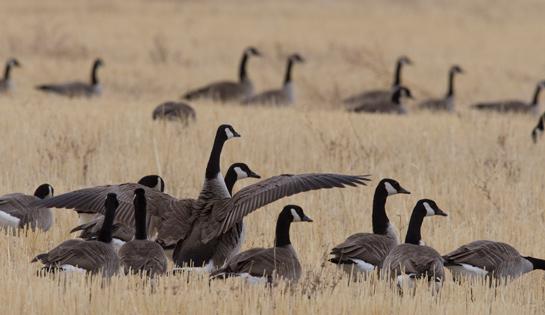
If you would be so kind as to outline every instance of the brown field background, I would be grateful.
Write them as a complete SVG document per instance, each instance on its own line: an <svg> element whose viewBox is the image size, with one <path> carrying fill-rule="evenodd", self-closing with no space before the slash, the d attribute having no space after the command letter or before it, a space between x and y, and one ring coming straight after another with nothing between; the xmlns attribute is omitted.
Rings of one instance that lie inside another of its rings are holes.
<svg viewBox="0 0 545 315"><path fill-rule="evenodd" d="M71 210L56 210L56 225L47 233L29 233L21 237L0 236L0 314L199 314L366 314L539 314L545 312L545 278L538 270L498 289L445 282L441 296L433 297L422 285L414 296L400 296L384 282L348 284L345 276L325 260L330 248L352 233L371 230L370 214L374 186L383 176L397 179L412 195L390 197L387 206L389 215L404 237L412 207L419 198L433 198L450 217L426 219L423 229L424 240L443 254L473 239L493 239L511 243L524 254L545 258L544 222L545 144L532 145L529 134L538 117L486 115L469 110L468 105L477 100L508 98L529 99L537 81L545 78L545 30L543 26L544 2L535 0L513 1L228 1L66 1L0 1L0 59L16 56L24 66L12 72L17 88L11 95L0 97L0 173L0 192L33 192L36 186L47 181L60 193L87 186L131 181L156 172L165 178L168 193L180 197L197 196L216 126L230 122L243 137L227 143L222 158L223 169L233 162L245 162L264 178L283 173L316 172L371 173L373 181L369 187L307 193L274 203L248 216L245 248L272 245L276 215L286 203L300 204L315 223L292 225L292 239L304 267L305 277L292 289L252 287L236 280L209 284L204 274L160 278L153 286L134 277L116 277L109 285L77 275L54 280L35 277L39 266L28 264L31 258L72 236L67 233L78 222ZM294 71L298 100L291 109L246 108L201 102L193 103L199 120L186 129L175 123L153 123L150 112L159 102L177 99L185 90L219 79L235 78L241 51L250 44L262 50L266 57L250 61L249 70L258 91L280 85L287 53L298 51L308 60ZM451 64L458 63L468 72L457 79L457 114L435 114L413 111L407 117L345 114L338 100L363 89L388 87L395 58L403 53L411 57L415 65L405 68L404 80L418 99L444 94L447 70ZM73 100L40 94L32 89L35 84L88 78L91 62L98 55L106 62L99 75L104 85L104 96L90 100Z"/></svg>

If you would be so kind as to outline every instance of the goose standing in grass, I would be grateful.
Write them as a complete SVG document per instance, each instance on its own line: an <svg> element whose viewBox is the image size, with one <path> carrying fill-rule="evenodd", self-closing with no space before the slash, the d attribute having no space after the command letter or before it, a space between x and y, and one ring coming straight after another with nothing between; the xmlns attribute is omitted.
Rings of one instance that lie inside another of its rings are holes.
<svg viewBox="0 0 545 315"><path fill-rule="evenodd" d="M394 247L386 257L383 264L383 273L396 280L398 287L402 288L406 287L411 289L415 287L415 279L426 278L432 286L435 293L441 288L444 276L443 259L439 253L434 249L425 245L421 236L421 228L423 221L426 216L447 216L447 214L441 210L433 200L427 199L423 199L418 201L412 213L409 224L406 236L405 243Z"/></svg>
<svg viewBox="0 0 545 315"><path fill-rule="evenodd" d="M364 112L369 113L385 113L406 114L407 111L402 102L403 98L413 98L411 92L408 88L401 86L397 86L394 90L393 94L391 94L390 99L386 101L377 99L373 100L372 99L366 100L361 103L357 106L350 109L350 111L358 113Z"/></svg>
<svg viewBox="0 0 545 315"><path fill-rule="evenodd" d="M399 194L411 194L406 190L395 180L386 178L380 181L375 190L373 201L372 221L373 227L373 233L358 233L350 236L342 243L333 248L331 252L332 257L329 261L340 266L349 274L360 273L367 274L381 268L384 259L391 249L399 244L399 238L395 228L390 222L385 210L386 201L388 196Z"/></svg>
<svg viewBox="0 0 545 315"><path fill-rule="evenodd" d="M168 101L157 106L153 111L152 116L153 120L158 120L160 119L165 120L176 121L180 121L187 126L191 121L196 121L196 113L194 109L189 105L183 102L178 102Z"/></svg>
<svg viewBox="0 0 545 315"><path fill-rule="evenodd" d="M454 65L449 69L448 76L448 87L447 92L444 98L438 99L429 99L422 102L417 106L421 109L425 109L439 111L447 111L451 112L454 111L455 100L454 85L454 79L456 74L462 74L463 72L462 68L458 65Z"/></svg>
<svg viewBox="0 0 545 315"><path fill-rule="evenodd" d="M44 200L53 197L54 191L53 187L48 184L41 184L35 191L33 195L28 195L21 193L13 193L0 196L0 227L17 229L28 227L35 231L36 228L47 232L53 223L53 215L51 209L35 205L35 202L39 200Z"/></svg>
<svg viewBox="0 0 545 315"><path fill-rule="evenodd" d="M474 109L484 111L493 111L503 113L513 112L518 113L522 113L539 114L539 98L541 90L545 87L545 81L540 81L536 87L531 101L529 102L518 100L511 100L488 102L478 103L471 106Z"/></svg>
<svg viewBox="0 0 545 315"><path fill-rule="evenodd" d="M509 280L517 278L526 273L536 269L545 270L545 260L528 256L521 256L517 250L508 244L500 242L485 240L478 240L462 246L444 256L445 263L445 267L451 271L455 280L459 280L464 277L473 278L487 278L491 281Z"/></svg>
<svg viewBox="0 0 545 315"><path fill-rule="evenodd" d="M545 128L544 121L545 123L545 113L543 113L540 117L537 124L532 130L531 136L534 143L537 143L538 140L543 133L543 132Z"/></svg>
<svg viewBox="0 0 545 315"><path fill-rule="evenodd" d="M402 85L402 69L404 65L411 65L412 61L406 56L401 56L397 59L395 67L394 78L391 88L386 90L374 90L366 91L362 93L352 96L343 100L348 109L353 108L363 103L371 102L376 103L388 102L391 98L391 96L395 88Z"/></svg>
<svg viewBox="0 0 545 315"><path fill-rule="evenodd" d="M302 268L297 256L297 254L291 243L290 236L290 228L292 222L312 222L312 219L305 215L301 207L294 205L286 205L279 215L277 220L274 247L270 248L254 248L240 253L227 260L224 266L211 274L211 278L241 277L245 279L250 283L271 283L278 279L296 283L302 275Z"/></svg>
<svg viewBox="0 0 545 315"><path fill-rule="evenodd" d="M119 260L116 252L111 244L112 238L112 233L111 229L115 215L115 211L119 204L115 194L109 192L104 203L105 211L105 222L96 240L87 241L79 239L73 239L65 241L50 251L36 256L31 262L40 261L44 265L43 270L50 272L60 271L69 272L86 272L92 274L96 274L100 273L106 277L110 277L117 273L119 266Z"/></svg>
<svg viewBox="0 0 545 315"><path fill-rule="evenodd" d="M291 104L295 101L294 88L292 78L292 71L294 64L299 63L303 63L304 61L303 57L296 53L289 56L287 60L287 65L283 85L281 89L275 90L270 90L243 100L242 103L250 105L253 104L280 105L287 105Z"/></svg>
<svg viewBox="0 0 545 315"><path fill-rule="evenodd" d="M6 93L13 89L14 85L12 80L11 77L11 72L13 67L21 67L21 65L17 59L13 58L10 58L6 63L5 67L4 76L0 81L0 94Z"/></svg>
<svg viewBox="0 0 545 315"><path fill-rule="evenodd" d="M254 92L253 84L247 73L247 65L248 61L251 56L261 56L260 52L255 47L250 47L245 49L242 56L239 68L239 82L231 81L221 81L212 83L203 87L192 90L183 95L182 98L186 100L192 100L204 98L206 99L210 99L222 102L239 101L252 96Z"/></svg>
<svg viewBox="0 0 545 315"><path fill-rule="evenodd" d="M98 79L97 71L103 64L103 60L99 58L94 61L92 68L91 75L91 79L89 83L76 81L62 84L48 84L40 85L36 87L39 90L47 93L51 93L69 97L89 97L96 96L100 95L102 89Z"/></svg>
<svg viewBox="0 0 545 315"><path fill-rule="evenodd" d="M134 273L141 273L151 277L164 274L167 270L167 258L163 249L160 245L153 241L148 240L146 231L147 229L146 222L147 218L146 211L146 198L144 189L139 188L134 191L134 206L135 228L134 240L129 241L122 246L119 251L119 258L125 274Z"/></svg>

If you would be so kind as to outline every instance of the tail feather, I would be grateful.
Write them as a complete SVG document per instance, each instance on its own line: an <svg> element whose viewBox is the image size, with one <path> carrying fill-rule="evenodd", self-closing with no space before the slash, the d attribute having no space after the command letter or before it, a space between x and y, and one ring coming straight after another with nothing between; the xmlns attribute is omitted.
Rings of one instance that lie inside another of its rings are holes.
<svg viewBox="0 0 545 315"><path fill-rule="evenodd" d="M347 259L343 259L340 257L334 257L328 260L328 261L335 264L355 264L355 262L351 260Z"/></svg>

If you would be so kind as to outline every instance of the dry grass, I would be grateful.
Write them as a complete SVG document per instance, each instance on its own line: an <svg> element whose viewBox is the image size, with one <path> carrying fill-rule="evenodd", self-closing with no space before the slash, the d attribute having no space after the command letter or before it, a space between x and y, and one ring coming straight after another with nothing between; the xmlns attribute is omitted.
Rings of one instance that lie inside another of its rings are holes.
<svg viewBox="0 0 545 315"><path fill-rule="evenodd" d="M424 240L442 253L474 239L495 239L512 243L525 254L545 258L545 240L542 235L545 219L543 145L532 146L529 136L535 117L484 115L467 110L467 105L474 100L505 97L529 98L535 82L544 74L542 15L545 4L533 0L517 1L372 1L263 2L237 1L229 4L218 1L47 1L25 0L0 2L0 57L17 56L25 67L14 71L17 89L13 95L0 98L0 133L4 139L0 152L0 192L31 191L42 182L50 182L59 193L90 185L134 180L154 172L165 177L168 192L176 196L197 196L215 127L222 122L232 123L243 138L227 143L222 160L225 169L231 162L244 161L264 177L289 172L330 171L355 174L372 173L375 182L384 176L395 178L414 194L392 197L388 204L389 215L404 235L412 207L418 198L431 197L451 216L425 221ZM35 277L37 266L28 263L33 256L65 240L76 219L71 211L57 210L56 225L49 233L32 233L18 238L1 235L0 313L73 314L119 313L134 314L184 313L343 314L355 313L392 314L485 314L542 313L545 306L545 283L542 272L535 272L495 291L483 286L460 286L447 281L440 297L432 297L424 286L413 296L399 296L384 283L360 283L348 286L342 274L323 260L330 248L353 232L370 230L370 212L373 187L364 188L309 193L275 203L249 216L246 248L272 244L276 214L287 202L301 204L316 223L293 226L292 237L306 272L305 279L293 289L250 287L238 281L208 283L206 277L197 275L163 278L153 288L136 278L117 277L108 285L76 275L60 281ZM175 124L152 123L151 110L159 102L175 98L185 90L215 79L234 77L241 49L251 44L263 49L267 58L251 61L250 71L259 89L278 85L283 71L283 55L297 50L309 60L295 71L299 102L291 109L247 109L203 103L195 104L199 122L185 129ZM365 88L388 86L393 60L402 53L413 57L416 66L406 69L405 79L419 97L444 93L447 67L456 62L468 71L459 81L459 114L447 115L416 113L406 117L350 115L339 110L338 99ZM92 57L101 55L107 64L100 74L106 89L102 98L91 100L69 100L40 94L31 89L37 83L87 77Z"/></svg>

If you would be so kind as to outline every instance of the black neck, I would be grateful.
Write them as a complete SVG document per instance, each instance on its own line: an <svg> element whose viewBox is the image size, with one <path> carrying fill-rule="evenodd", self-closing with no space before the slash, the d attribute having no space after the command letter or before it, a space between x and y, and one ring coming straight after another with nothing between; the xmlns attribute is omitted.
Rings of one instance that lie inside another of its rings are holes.
<svg viewBox="0 0 545 315"><path fill-rule="evenodd" d="M392 99L391 99L394 104L400 105L401 101L401 92L399 91L397 91L392 94Z"/></svg>
<svg viewBox="0 0 545 315"><path fill-rule="evenodd" d="M418 204L413 211L410 220L406 236L405 243L411 244L420 245L421 237L421 228L425 215L422 211L417 210Z"/></svg>
<svg viewBox="0 0 545 315"><path fill-rule="evenodd" d="M276 228L275 247L280 247L285 246L291 244L289 232L290 232L290 227L292 220L289 213L285 212L281 212L278 218Z"/></svg>
<svg viewBox="0 0 545 315"><path fill-rule="evenodd" d="M389 219L386 213L385 208L386 201L387 197L387 193L385 190L384 185L380 184L376 188L373 200L373 210L372 215L373 233L376 234L386 235L389 223Z"/></svg>
<svg viewBox="0 0 545 315"><path fill-rule="evenodd" d="M247 62L249 58L249 54L245 52L242 57L239 68L239 79L241 82L247 79L247 75L246 68Z"/></svg>
<svg viewBox="0 0 545 315"><path fill-rule="evenodd" d="M447 97L450 97L454 95L454 79L455 73L454 71L450 71L449 73L448 84Z"/></svg>
<svg viewBox="0 0 545 315"><path fill-rule="evenodd" d="M532 105L538 105L539 101L539 98L541 90L541 85L538 85L535 90L532 102Z"/></svg>
<svg viewBox="0 0 545 315"><path fill-rule="evenodd" d="M401 73L402 67L403 65L401 61L398 61L396 64L395 72L394 77L394 81L392 85L393 87L401 85Z"/></svg>
<svg viewBox="0 0 545 315"><path fill-rule="evenodd" d="M143 204L142 204L138 203L140 204L135 204L135 239L140 240L147 240L146 221L146 207L145 203Z"/></svg>
<svg viewBox="0 0 545 315"><path fill-rule="evenodd" d="M10 63L7 63L5 67L4 76L4 78L6 81L10 79L11 65Z"/></svg>
<svg viewBox="0 0 545 315"><path fill-rule="evenodd" d="M91 81L92 85L95 85L99 83L98 79L97 72L99 65L98 63L94 63L91 73Z"/></svg>
<svg viewBox="0 0 545 315"><path fill-rule="evenodd" d="M293 60L290 58L289 57L287 64L286 72L285 73L284 84L287 84L291 82L291 74L293 66Z"/></svg>
<svg viewBox="0 0 545 315"><path fill-rule="evenodd" d="M106 212L104 218L103 224L98 236L97 240L102 242L109 243L111 242L112 238L112 228L114 220L115 212L115 208L113 209L106 209Z"/></svg>
<svg viewBox="0 0 545 315"><path fill-rule="evenodd" d="M225 179L224 181L230 195L232 195L232 191L235 183L237 181L238 177L236 173L233 168L229 168L226 174Z"/></svg>
<svg viewBox="0 0 545 315"><path fill-rule="evenodd" d="M223 130L218 130L209 159L206 170L206 179L214 179L220 172L220 159L222 150L225 140L223 140L219 133L222 132L226 132Z"/></svg>
<svg viewBox="0 0 545 315"><path fill-rule="evenodd" d="M536 269L545 270L545 260L528 256L527 257L523 257L532 263L534 271Z"/></svg>

